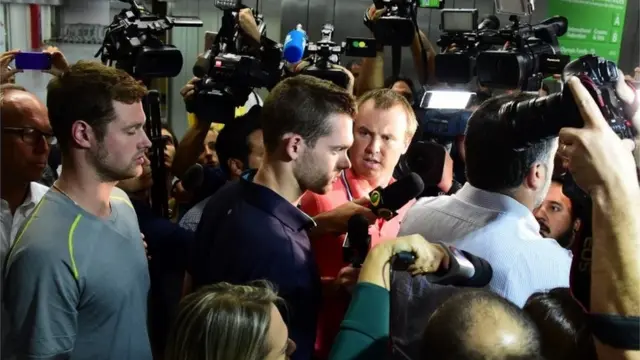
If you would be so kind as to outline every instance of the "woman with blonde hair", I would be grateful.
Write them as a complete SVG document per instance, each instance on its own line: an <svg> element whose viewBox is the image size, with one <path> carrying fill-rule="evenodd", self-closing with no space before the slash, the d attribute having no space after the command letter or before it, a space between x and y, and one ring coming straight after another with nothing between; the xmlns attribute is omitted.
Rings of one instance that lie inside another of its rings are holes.
<svg viewBox="0 0 640 360"><path fill-rule="evenodd" d="M184 298L168 341L165 360L281 360L288 359L295 349L295 345L288 337L288 330L276 305L283 303L268 282L254 282L247 286L233 285L226 283L220 283L204 287Z"/></svg>

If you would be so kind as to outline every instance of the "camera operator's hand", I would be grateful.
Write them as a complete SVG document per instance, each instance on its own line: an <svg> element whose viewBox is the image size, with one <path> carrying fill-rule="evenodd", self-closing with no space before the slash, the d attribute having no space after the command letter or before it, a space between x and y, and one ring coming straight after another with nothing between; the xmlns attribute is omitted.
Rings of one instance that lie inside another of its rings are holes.
<svg viewBox="0 0 640 360"><path fill-rule="evenodd" d="M578 185L593 196L594 192L625 186L638 186L636 168L631 152L632 145L628 146L631 142L622 141L609 126L595 102L586 89L576 77L572 77L568 82L584 122L584 127L579 129L573 128L562 128L559 134L560 140L559 154L568 160L569 169Z"/></svg>
<svg viewBox="0 0 640 360"><path fill-rule="evenodd" d="M374 23L383 15L386 10L385 8L380 9L376 9L375 5L372 5L368 7L368 8L365 15L367 20L372 23Z"/></svg>
<svg viewBox="0 0 640 360"><path fill-rule="evenodd" d="M239 25L243 32L251 38L259 45L261 36L256 22L251 9L246 8L240 10L238 18Z"/></svg>
<svg viewBox="0 0 640 360"><path fill-rule="evenodd" d="M333 64L330 66L334 69L337 69L341 71L347 75L349 80L348 81L347 87L346 89L349 93L353 95L354 94L355 78L351 72L343 66Z"/></svg>
<svg viewBox="0 0 640 360"><path fill-rule="evenodd" d="M636 165L640 170L640 99L636 99L637 95L636 91L629 86L625 81L634 81L633 79L629 79L619 70L620 75L616 87L616 92L623 102L630 108L625 111L628 113L634 113L630 120L636 131L635 148L633 152L636 164ZM636 73L638 77L640 73ZM636 69L640 71L640 68Z"/></svg>
<svg viewBox="0 0 640 360"><path fill-rule="evenodd" d="M415 263L410 266L408 270L412 275L416 275L434 272L441 268L448 268L450 259L447 252L441 245L430 243L419 235L409 235L384 242L373 248L369 253L362 267L360 274L359 282L366 282L386 288L387 290L390 288L389 273L389 264L393 256L401 252L411 252L415 254L416 258Z"/></svg>
<svg viewBox="0 0 640 360"><path fill-rule="evenodd" d="M201 78L193 77L192 79L188 81L186 85L180 90L180 93L183 98L184 102L188 101L194 96L195 92L195 83L201 80L199 79Z"/></svg>
<svg viewBox="0 0 640 360"><path fill-rule="evenodd" d="M43 70L43 72L56 76L60 76L69 69L69 64L62 52L56 47L52 46L48 46L43 52L51 54L52 62L51 69L47 70Z"/></svg>
<svg viewBox="0 0 640 360"><path fill-rule="evenodd" d="M353 291L353 288L358 281L360 274L360 268L355 268L351 266L348 266L341 269L336 278L334 282L334 285L345 290L350 293Z"/></svg>
<svg viewBox="0 0 640 360"><path fill-rule="evenodd" d="M10 83L17 73L24 72L20 69L13 69L8 66L14 59L16 54L20 52L20 50L12 50L0 54L0 84Z"/></svg>

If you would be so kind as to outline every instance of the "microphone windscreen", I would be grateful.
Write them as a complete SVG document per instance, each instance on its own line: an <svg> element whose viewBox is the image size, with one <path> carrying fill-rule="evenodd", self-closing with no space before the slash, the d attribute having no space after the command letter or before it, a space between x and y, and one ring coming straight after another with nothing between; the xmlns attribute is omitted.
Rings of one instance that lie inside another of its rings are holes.
<svg viewBox="0 0 640 360"><path fill-rule="evenodd" d="M473 276L465 282L464 286L471 287L483 287L487 285L491 280L493 275L493 271L491 266L488 261L482 258L462 250L461 250L464 255L471 263L474 267L475 272Z"/></svg>
<svg viewBox="0 0 640 360"><path fill-rule="evenodd" d="M383 189L380 193L381 198L385 208L394 211L396 211L401 208L410 201L422 193L424 189L424 184L420 176L413 172Z"/></svg>
<svg viewBox="0 0 640 360"><path fill-rule="evenodd" d="M304 53L306 45L306 34L303 30L299 29L294 29L287 34L283 48L283 59L290 63L297 63L302 60Z"/></svg>
<svg viewBox="0 0 640 360"><path fill-rule="evenodd" d="M181 180L182 185L185 190L191 192L196 190L202 186L204 179L204 167L200 164L194 164L188 169L182 177Z"/></svg>
<svg viewBox="0 0 640 360"><path fill-rule="evenodd" d="M487 15L483 20L480 27L479 28L480 30L484 29L488 29L497 30L500 28L500 20L494 15Z"/></svg>

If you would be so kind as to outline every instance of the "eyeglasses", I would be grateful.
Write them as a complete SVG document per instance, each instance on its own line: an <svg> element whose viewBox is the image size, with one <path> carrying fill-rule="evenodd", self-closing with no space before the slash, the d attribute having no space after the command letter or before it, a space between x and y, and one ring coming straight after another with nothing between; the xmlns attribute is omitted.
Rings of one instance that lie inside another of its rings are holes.
<svg viewBox="0 0 640 360"><path fill-rule="evenodd" d="M20 135L22 140L26 143L32 145L37 144L43 137L47 144L52 145L56 143L56 139L54 135L50 133L45 133L33 128L23 127L3 127L1 131L15 134Z"/></svg>

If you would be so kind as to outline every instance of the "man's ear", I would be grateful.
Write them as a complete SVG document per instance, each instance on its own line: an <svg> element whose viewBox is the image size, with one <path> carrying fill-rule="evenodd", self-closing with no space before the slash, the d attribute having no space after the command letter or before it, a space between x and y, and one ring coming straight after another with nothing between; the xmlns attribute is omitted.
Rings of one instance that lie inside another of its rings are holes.
<svg viewBox="0 0 640 360"><path fill-rule="evenodd" d="M97 138L95 132L91 126L84 121L80 120L73 123L71 129L71 135L73 143L80 148L87 149L97 142Z"/></svg>
<svg viewBox="0 0 640 360"><path fill-rule="evenodd" d="M531 168L530 168L524 181L526 186L531 189L537 190L542 188L547 177L547 171L549 170L547 166L541 163L534 163Z"/></svg>
<svg viewBox="0 0 640 360"><path fill-rule="evenodd" d="M231 158L227 160L227 165L230 171L231 175L239 178L244 170L244 167L243 162L237 159L235 159Z"/></svg>
<svg viewBox="0 0 640 360"><path fill-rule="evenodd" d="M582 224L581 219L578 218L574 220L573 225L573 229L572 227L573 232L577 233L581 230L582 226Z"/></svg>
<svg viewBox="0 0 640 360"><path fill-rule="evenodd" d="M286 133L282 138L283 145L284 147L284 151L288 160L295 160L300 157L304 150L306 145L303 139L300 135L292 133Z"/></svg>

